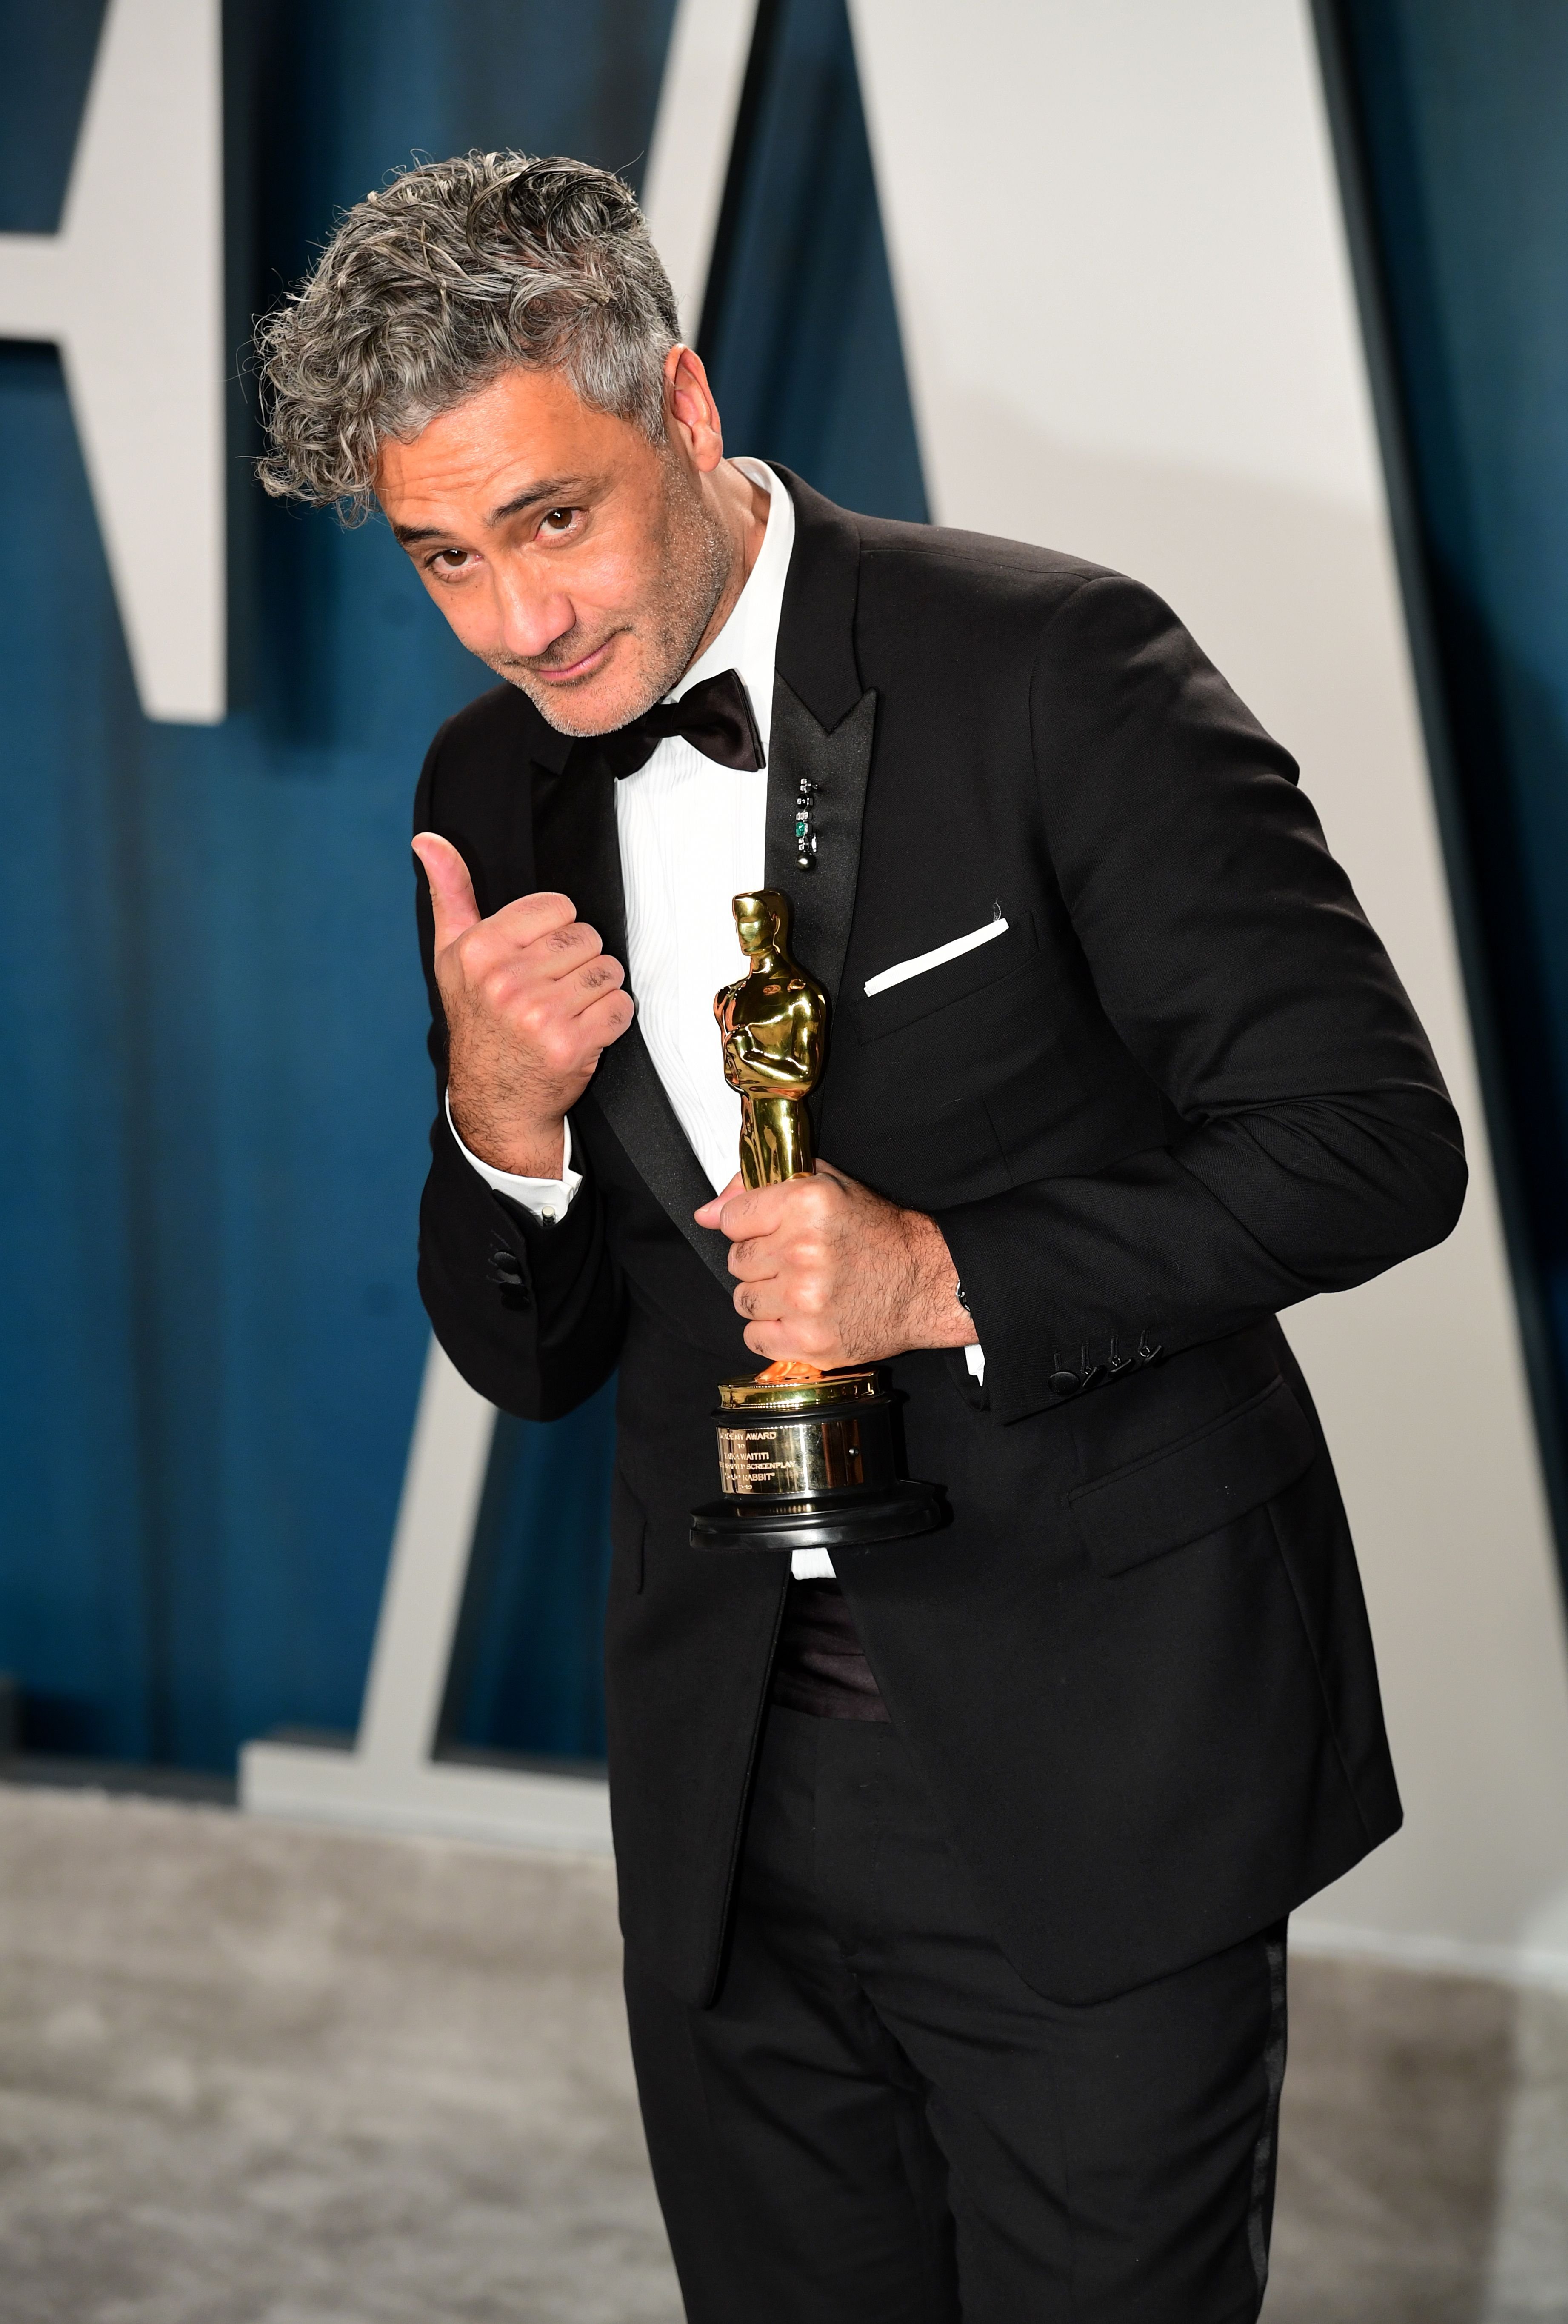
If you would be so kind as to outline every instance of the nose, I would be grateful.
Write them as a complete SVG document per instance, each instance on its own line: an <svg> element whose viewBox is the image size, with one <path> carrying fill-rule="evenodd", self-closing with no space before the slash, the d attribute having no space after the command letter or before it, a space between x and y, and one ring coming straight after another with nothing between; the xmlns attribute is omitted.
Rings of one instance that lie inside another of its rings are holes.
<svg viewBox="0 0 1568 2324"><path fill-rule="evenodd" d="M496 608L501 644L507 653L521 658L536 658L573 628L577 618L571 599L556 586L552 576L530 571L526 558L499 564Z"/></svg>

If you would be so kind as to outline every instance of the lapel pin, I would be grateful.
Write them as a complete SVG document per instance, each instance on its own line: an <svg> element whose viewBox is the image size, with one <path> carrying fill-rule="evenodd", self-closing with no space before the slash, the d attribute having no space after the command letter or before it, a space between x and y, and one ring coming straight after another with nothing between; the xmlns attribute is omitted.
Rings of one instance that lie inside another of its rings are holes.
<svg viewBox="0 0 1568 2324"><path fill-rule="evenodd" d="M798 869L808 872L815 868L817 843L814 815L816 784L802 776L798 782L794 827Z"/></svg>

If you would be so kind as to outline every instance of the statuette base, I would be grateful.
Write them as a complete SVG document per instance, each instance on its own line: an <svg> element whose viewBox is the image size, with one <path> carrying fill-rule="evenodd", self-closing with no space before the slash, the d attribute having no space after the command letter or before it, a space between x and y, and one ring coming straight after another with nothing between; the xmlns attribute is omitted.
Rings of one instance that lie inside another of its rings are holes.
<svg viewBox="0 0 1568 2324"><path fill-rule="evenodd" d="M735 1497L715 1499L693 1513L690 1539L692 1547L711 1551L836 1551L912 1538L935 1530L944 1520L944 1508L933 1488L913 1480L899 1480L880 1490L858 1489L807 1499Z"/></svg>
<svg viewBox="0 0 1568 2324"><path fill-rule="evenodd" d="M691 1545L708 1550L828 1550L918 1536L943 1523L945 1511L933 1489L899 1475L894 1434L895 1398L882 1390L875 1369L864 1367L795 1381L747 1377L722 1383L716 1423L722 1497L693 1513Z"/></svg>

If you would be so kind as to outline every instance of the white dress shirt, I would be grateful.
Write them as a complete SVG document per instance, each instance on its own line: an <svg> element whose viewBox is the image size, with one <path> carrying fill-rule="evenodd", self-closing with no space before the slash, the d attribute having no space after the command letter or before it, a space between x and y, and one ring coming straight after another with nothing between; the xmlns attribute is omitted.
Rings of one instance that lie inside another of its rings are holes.
<svg viewBox="0 0 1568 2324"><path fill-rule="evenodd" d="M725 769L677 736L660 741L641 770L615 783L615 803L626 910L628 984L635 999L641 1034L671 1105L715 1192L729 1182L738 1168L741 1101L724 1078L713 1005L716 991L745 973L730 905L734 895L761 889L765 877L766 772ZM733 464L770 495L769 520L754 566L722 631L665 699L677 702L693 685L735 669L747 689L766 759L770 747L777 636L795 531L794 504L770 468L758 460L740 459ZM578 1188L567 1123L561 1180L536 1180L495 1169L458 1145L485 1182L549 1223L563 1215ZM795 1579L829 1578L835 1571L826 1552L807 1551L791 1558Z"/></svg>
<svg viewBox="0 0 1568 2324"><path fill-rule="evenodd" d="M747 973L748 963L736 936L731 899L765 884L766 770L742 772L719 765L679 737L661 741L642 770L615 784L620 853L625 896L629 982L637 1001L641 1034L674 1110L715 1192L737 1172L742 1100L724 1080L713 1004L717 991ZM733 668L745 685L766 759L770 748L776 647L783 595L794 540L795 512L789 496L762 463L744 459L735 464L770 495L768 523L752 570L722 631L668 697L677 701L693 686Z"/></svg>

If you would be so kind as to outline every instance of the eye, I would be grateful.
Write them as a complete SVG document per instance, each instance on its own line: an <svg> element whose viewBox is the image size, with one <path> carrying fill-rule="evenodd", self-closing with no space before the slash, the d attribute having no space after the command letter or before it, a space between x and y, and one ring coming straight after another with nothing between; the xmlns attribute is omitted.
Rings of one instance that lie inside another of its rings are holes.
<svg viewBox="0 0 1568 2324"><path fill-rule="evenodd" d="M541 531L558 535L571 530L578 512L569 507L559 507L548 512L541 521Z"/></svg>
<svg viewBox="0 0 1568 2324"><path fill-rule="evenodd" d="M471 553L457 549L445 549L434 553L428 561L429 569L443 577L452 577L460 573L474 561Z"/></svg>

